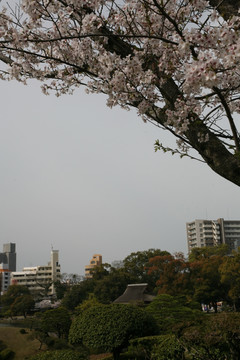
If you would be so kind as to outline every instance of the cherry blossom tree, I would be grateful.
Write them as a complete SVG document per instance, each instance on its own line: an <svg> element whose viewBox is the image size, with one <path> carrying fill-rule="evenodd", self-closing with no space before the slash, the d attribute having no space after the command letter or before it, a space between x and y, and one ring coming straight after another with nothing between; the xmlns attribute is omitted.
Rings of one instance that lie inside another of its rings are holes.
<svg viewBox="0 0 240 360"><path fill-rule="evenodd" d="M43 83L42 90L47 94L54 90L57 95L70 93L80 86L85 86L88 92L103 93L107 95L107 106L119 105L125 109L135 108L144 121L152 123L158 127L175 135L177 142L176 148L171 148L157 140L155 146L156 150L171 151L182 156L186 155L207 163L216 173L239 186L240 182L240 148L239 125L240 101L240 0L48 0L22 0L19 6L12 5L13 1L9 5L3 6L0 15L0 43L1 79L16 79L25 83L30 78L38 79Z"/></svg>

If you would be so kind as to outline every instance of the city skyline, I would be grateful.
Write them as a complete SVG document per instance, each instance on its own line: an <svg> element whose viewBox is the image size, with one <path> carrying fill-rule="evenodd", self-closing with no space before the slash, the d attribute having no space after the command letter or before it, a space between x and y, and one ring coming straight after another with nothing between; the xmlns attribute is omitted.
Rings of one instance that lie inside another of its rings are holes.
<svg viewBox="0 0 240 360"><path fill-rule="evenodd" d="M236 223L238 227L235 235L237 241L232 250L230 246L230 251L236 250L239 241L239 230L240 220L235 219L231 219L225 220L221 218L216 220L210 219L195 219L190 222L186 223L186 238L187 246L189 249L189 240L191 243L191 233L189 237L189 229L194 229L196 234L196 226L202 225L208 227L209 223L212 227L214 224L221 223L226 223L226 226L230 225L232 228ZM199 235L197 230L197 238L195 233L194 242L198 238L197 243L192 246L190 244L190 248L206 246L215 246L223 244L222 239L220 239L220 234L218 229L217 240L215 238L216 234L208 232L206 234L206 239L204 234L204 238L203 245L202 240L198 239ZM76 273L76 274L87 277L86 270L88 275L89 269L87 268L97 266L96 264L99 262L99 264L106 263L102 261L102 255L98 254L93 254L91 259L89 260L89 264L84 266L84 271L81 273ZM3 244L3 249L10 246L16 247L16 244L12 243L8 244ZM109 263L114 266L114 262L121 261L125 259L115 259ZM35 264L34 267L44 266L40 261L39 263ZM59 253L59 250L54 250L51 244L51 252L55 252ZM24 266L23 267L20 271L21 272L28 267ZM209 243L209 235L211 235L211 240ZM16 263L16 253L15 255L15 265ZM188 250L188 255L191 250L192 249ZM72 272L64 272L69 274ZM208 243L205 243L207 238ZM95 261L97 259L100 261ZM232 229L230 228L229 232ZM148 250L147 248L144 250ZM208 231L210 230L205 230Z"/></svg>
<svg viewBox="0 0 240 360"><path fill-rule="evenodd" d="M68 95L57 98L53 95L46 97L41 92L39 83L30 80L28 87L15 82L1 82L2 115L0 122L0 163L2 175L0 179L1 204L0 211L0 238L2 243L17 243L17 269L37 264L40 259L42 264L47 263L51 246L59 251L62 272L84 274L84 268L94 253L102 254L104 263L123 259L132 252L156 248L173 252L181 251L187 254L186 223L195 219L239 219L240 192L237 186L219 177L204 164L196 161L154 151L154 141L159 139L167 144L171 143L170 135L149 124L144 124L135 111L125 111L117 107L112 109L106 108L104 95L86 95L83 89L77 90L72 96Z"/></svg>

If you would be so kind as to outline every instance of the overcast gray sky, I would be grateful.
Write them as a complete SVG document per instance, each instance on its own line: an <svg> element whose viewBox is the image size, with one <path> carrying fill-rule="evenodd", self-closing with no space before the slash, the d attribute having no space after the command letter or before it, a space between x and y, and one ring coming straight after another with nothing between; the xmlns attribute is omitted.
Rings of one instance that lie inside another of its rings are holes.
<svg viewBox="0 0 240 360"><path fill-rule="evenodd" d="M0 235L1 243L14 242L17 247L17 269L21 270L25 266L44 265L50 260L51 246L59 251L62 272L84 274L84 268L94 253L102 254L104 263L122 259L134 251L158 248L172 252L181 251L187 254L185 222L203 218L214 219L221 217L228 219L240 219L240 191L238 187L221 178L205 165L195 161L154 151L154 143L157 138L168 144L171 139L168 134L149 124L143 123L134 110L128 112L118 108L110 109L106 107L103 95L86 95L83 89L77 90L73 96L45 96L41 92L39 83L31 82L27 86L14 82L1 82L0 159L1 174L0 179Z"/></svg>

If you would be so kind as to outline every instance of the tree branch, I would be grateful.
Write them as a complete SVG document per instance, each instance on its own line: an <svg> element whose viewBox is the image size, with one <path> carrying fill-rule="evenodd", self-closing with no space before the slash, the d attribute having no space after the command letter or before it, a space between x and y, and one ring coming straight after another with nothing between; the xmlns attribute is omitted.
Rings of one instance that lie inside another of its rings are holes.
<svg viewBox="0 0 240 360"><path fill-rule="evenodd" d="M226 100L225 99L221 92L217 87L213 87L214 90L218 96L224 108L230 125L233 136L234 142L236 147L236 151L240 153L240 142L239 135L236 128L232 115Z"/></svg>

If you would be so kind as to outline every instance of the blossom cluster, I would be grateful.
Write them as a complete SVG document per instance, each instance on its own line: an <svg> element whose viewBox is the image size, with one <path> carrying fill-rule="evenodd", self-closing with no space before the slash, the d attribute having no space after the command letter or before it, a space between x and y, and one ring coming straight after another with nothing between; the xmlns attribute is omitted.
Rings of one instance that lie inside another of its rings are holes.
<svg viewBox="0 0 240 360"><path fill-rule="evenodd" d="M84 84L89 91L107 93L109 106L119 105L125 108L131 106L136 107L144 119L149 116L164 127L171 129L184 138L192 121L197 117L212 129L220 127L216 116L209 119L208 113L221 110L221 119L227 108L234 113L240 113L239 89L240 77L240 19L237 15L226 21L209 4L207 0L164 0L160 1L148 0L126 0L119 3L114 0L65 0L64 2L56 0L22 0L21 7L23 14L19 16L3 8L0 14L0 51L9 66L0 73L2 78L14 78L23 82L33 77L43 81L43 91L48 94L51 89L58 95L64 94ZM165 85L170 77L178 89L177 96ZM156 108L166 109L164 119L157 118Z"/></svg>

